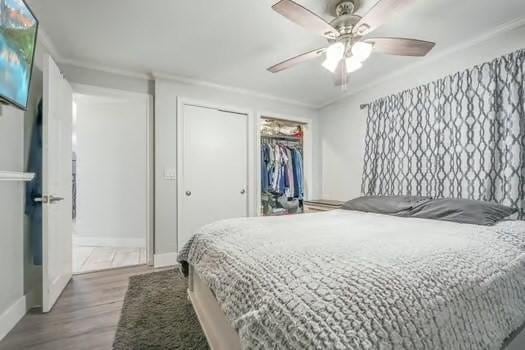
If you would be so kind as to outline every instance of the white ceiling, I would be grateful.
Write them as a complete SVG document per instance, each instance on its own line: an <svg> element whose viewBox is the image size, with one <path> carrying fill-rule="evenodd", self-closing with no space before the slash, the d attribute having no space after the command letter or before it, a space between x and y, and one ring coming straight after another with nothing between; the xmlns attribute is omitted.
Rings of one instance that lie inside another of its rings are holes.
<svg viewBox="0 0 525 350"><path fill-rule="evenodd" d="M69 0L27 0L63 59L139 73L162 73L245 89L290 99L313 105L321 105L340 96L344 93L334 86L330 73L322 68L319 61L313 61L275 75L267 72L266 68L280 61L303 52L323 46L326 41L294 24L274 12L270 6L278 0L129 0L125 1L107 0L73 1ZM411 37L438 42L431 56L491 31L495 28L525 16L525 0L420 0L413 7L397 15L373 35ZM363 68L352 75L350 91L393 71L418 61L422 58L405 58L375 54L368 60ZM336 0L298 0L301 4L323 15L327 20L331 19L328 10ZM378 0L362 0L361 15Z"/></svg>

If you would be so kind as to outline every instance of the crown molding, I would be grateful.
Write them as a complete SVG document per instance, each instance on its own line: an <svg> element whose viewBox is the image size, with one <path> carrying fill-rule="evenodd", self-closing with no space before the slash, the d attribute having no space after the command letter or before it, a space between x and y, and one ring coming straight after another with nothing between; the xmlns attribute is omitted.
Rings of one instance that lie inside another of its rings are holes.
<svg viewBox="0 0 525 350"><path fill-rule="evenodd" d="M37 40L39 40L43 46L48 52L51 56L58 60L62 59L62 56L58 51L52 40L45 30L42 26L43 25L39 25L37 37Z"/></svg>
<svg viewBox="0 0 525 350"><path fill-rule="evenodd" d="M462 43L451 47L440 52L426 59L409 65L394 71L386 75L361 86L355 90L344 94L320 106L319 109L322 109L363 91L385 83L391 80L407 74L414 69L428 65L438 60L440 60L455 53L474 46L497 36L521 27L525 25L525 17L520 17L496 27L492 30L486 32Z"/></svg>
<svg viewBox="0 0 525 350"><path fill-rule="evenodd" d="M253 90L201 80L191 78L169 73L153 72L149 73L132 70L121 69L109 66L86 61L68 58L61 55L58 51L50 38L42 27L39 28L39 36L43 44L49 51L59 64L65 64L80 68L89 69L136 79L151 80L162 79L177 82L184 84L209 88L232 93L284 103L310 109L319 110L366 90L385 83L391 80L404 75L416 68L423 67L457 52L476 45L487 40L525 25L525 17L520 17L499 26L493 29L460 44L451 47L431 56L426 59L406 66L374 80L325 103L315 104L277 96Z"/></svg>
<svg viewBox="0 0 525 350"><path fill-rule="evenodd" d="M317 110L321 107L316 104L311 104L296 100L276 96L248 89L215 83L207 81L194 79L176 75L163 73L153 73L153 77L156 79L160 79L169 80L189 85L211 88L214 89L238 94L253 97L265 99L288 104Z"/></svg>
<svg viewBox="0 0 525 350"><path fill-rule="evenodd" d="M311 104L296 100L276 96L252 90L205 81L181 76L173 74L161 73L148 73L131 70L121 69L109 66L82 60L67 58L60 54L49 35L45 31L41 26L39 29L39 37L43 44L59 65L69 65L75 67L98 71L122 76L130 78L149 80L162 79L174 81L185 84L210 88L232 93L284 103L301 107L319 110L321 106L317 104Z"/></svg>
<svg viewBox="0 0 525 350"><path fill-rule="evenodd" d="M189 85L205 87L252 97L264 99L317 110L321 105L311 104L295 100L279 97L252 90L232 86L224 85L207 81L190 78L177 75L164 73L141 73L136 71L119 69L104 65L96 64L85 61L60 58L56 60L60 64L69 65L75 67L99 71L131 78L147 80L155 80L160 79L169 80Z"/></svg>
<svg viewBox="0 0 525 350"><path fill-rule="evenodd" d="M152 74L131 70L121 69L109 66L81 60L73 59L62 58L57 60L58 63L64 65L69 65L74 67L86 69L93 70L106 73L118 75L130 78L145 80L152 80L153 78Z"/></svg>

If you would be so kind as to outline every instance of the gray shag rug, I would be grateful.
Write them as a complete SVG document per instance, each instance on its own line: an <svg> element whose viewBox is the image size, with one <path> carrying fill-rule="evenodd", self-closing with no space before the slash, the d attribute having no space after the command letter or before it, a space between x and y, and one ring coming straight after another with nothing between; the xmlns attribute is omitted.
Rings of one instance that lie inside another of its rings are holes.
<svg viewBox="0 0 525 350"><path fill-rule="evenodd" d="M175 269L134 276L130 278L129 286L126 294L113 346L114 350L163 349L208 349L207 342L195 313L187 297L187 282L180 272Z"/></svg>

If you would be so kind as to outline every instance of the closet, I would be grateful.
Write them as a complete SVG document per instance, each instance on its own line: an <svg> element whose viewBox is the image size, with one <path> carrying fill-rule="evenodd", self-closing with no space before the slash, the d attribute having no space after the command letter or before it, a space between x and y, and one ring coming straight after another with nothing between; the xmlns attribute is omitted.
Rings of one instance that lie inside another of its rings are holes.
<svg viewBox="0 0 525 350"><path fill-rule="evenodd" d="M179 169L178 234L179 250L196 231L196 230L206 224L223 219L248 216L248 116L244 114L196 105L184 104L181 109L181 113L178 120Z"/></svg>
<svg viewBox="0 0 525 350"><path fill-rule="evenodd" d="M260 135L261 183L261 214L265 216L303 213L304 185L304 129L306 125L303 123L271 118L261 119Z"/></svg>

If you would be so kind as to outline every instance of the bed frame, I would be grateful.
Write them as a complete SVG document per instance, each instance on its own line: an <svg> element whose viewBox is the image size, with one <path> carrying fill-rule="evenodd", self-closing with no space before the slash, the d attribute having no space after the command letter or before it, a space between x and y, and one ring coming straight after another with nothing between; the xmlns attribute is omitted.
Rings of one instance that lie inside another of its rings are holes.
<svg viewBox="0 0 525 350"><path fill-rule="evenodd" d="M189 266L188 291L188 297L192 304L200 323L209 345L212 350L241 350L241 345L239 336L222 311L213 293L206 284L199 276L192 265ZM503 345L502 350L525 350L525 324L519 330L515 331Z"/></svg>
<svg viewBox="0 0 525 350"><path fill-rule="evenodd" d="M205 282L199 276L191 264L189 267L188 292L188 297L192 304L198 318L211 350L241 350L241 345L239 336L222 311L214 295Z"/></svg>

